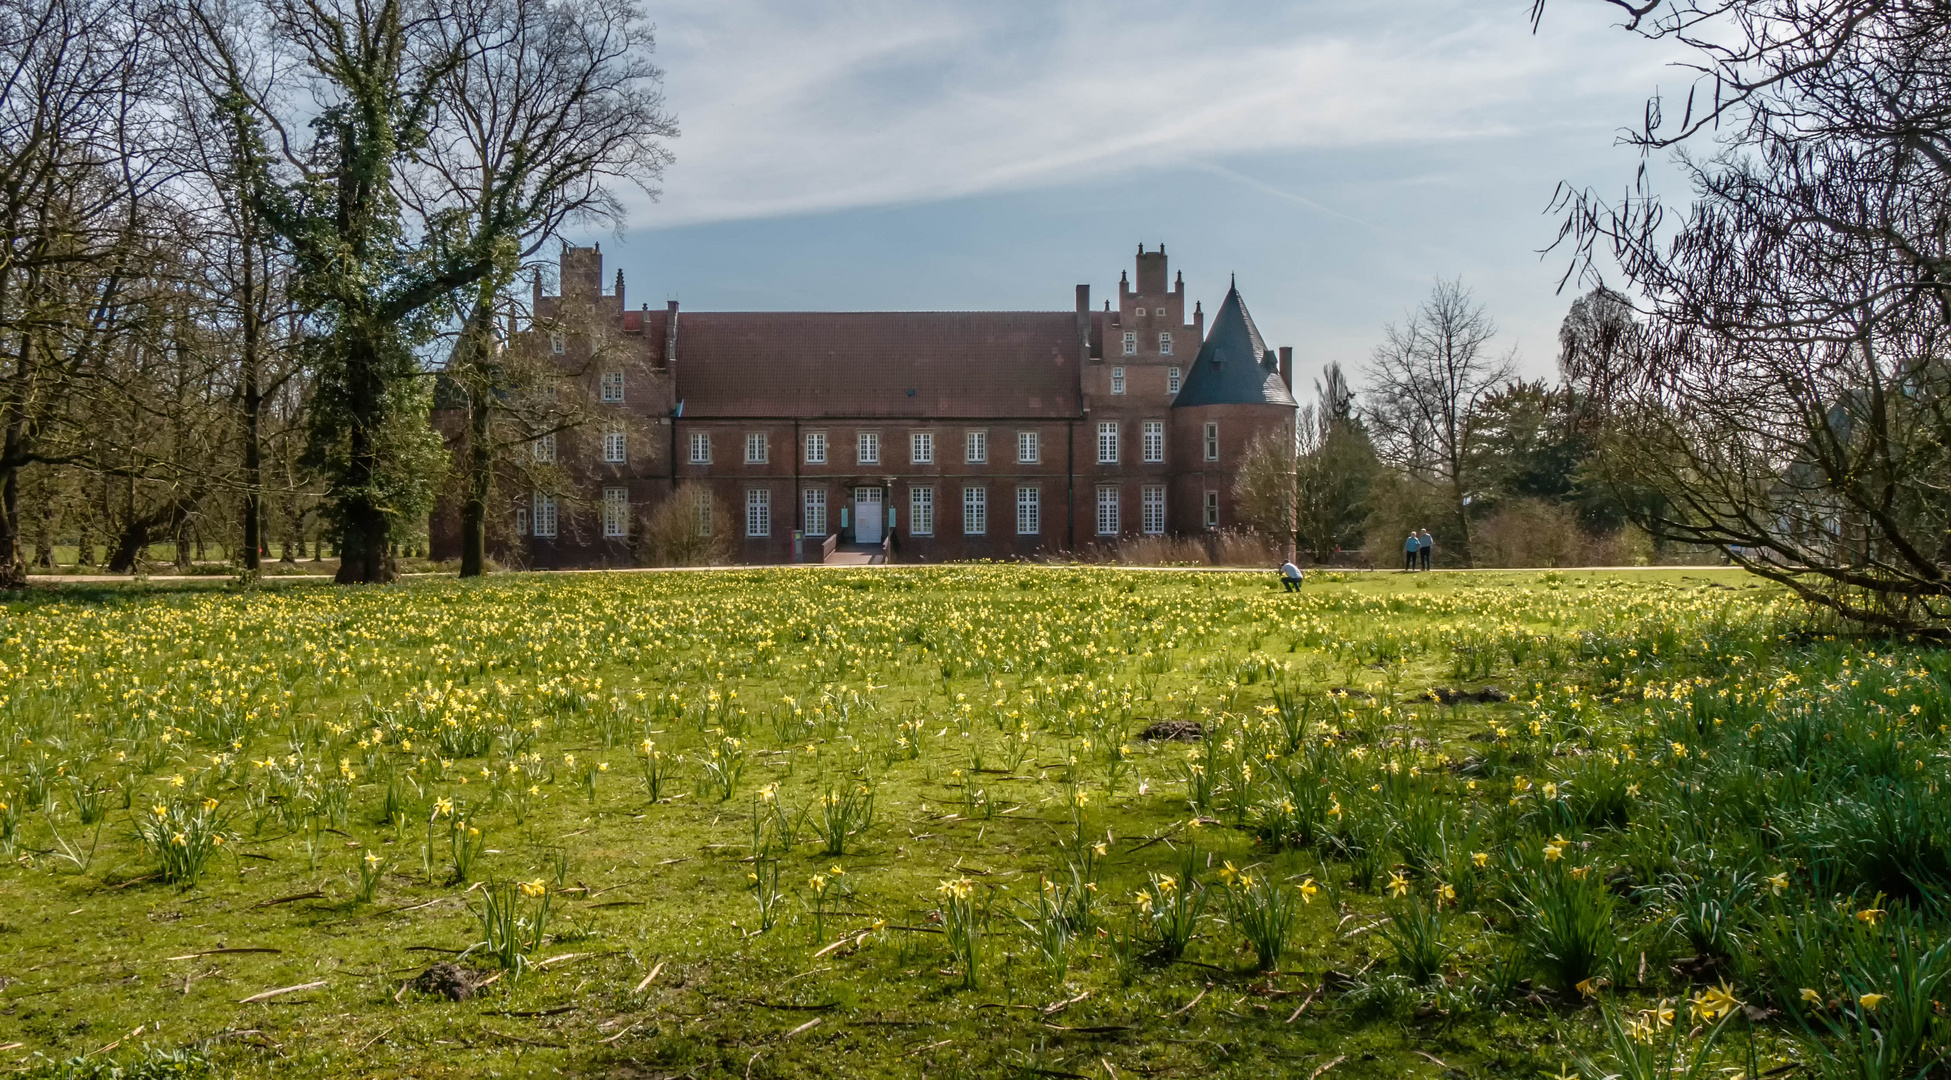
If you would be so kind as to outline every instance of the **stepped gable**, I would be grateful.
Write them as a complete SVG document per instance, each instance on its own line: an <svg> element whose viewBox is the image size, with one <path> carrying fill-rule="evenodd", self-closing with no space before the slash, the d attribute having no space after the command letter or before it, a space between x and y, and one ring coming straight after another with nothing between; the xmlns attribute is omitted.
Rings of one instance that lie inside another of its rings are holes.
<svg viewBox="0 0 1951 1080"><path fill-rule="evenodd" d="M679 316L676 388L687 418L833 417L943 419L968 418L1063 418L1079 413L1080 332L1074 312L685 312Z"/></svg>
<svg viewBox="0 0 1951 1080"><path fill-rule="evenodd" d="M1236 287L1232 286L1214 317L1212 326L1173 404L1174 408L1213 405L1279 405L1292 408L1299 405L1281 376L1274 354L1268 350Z"/></svg>

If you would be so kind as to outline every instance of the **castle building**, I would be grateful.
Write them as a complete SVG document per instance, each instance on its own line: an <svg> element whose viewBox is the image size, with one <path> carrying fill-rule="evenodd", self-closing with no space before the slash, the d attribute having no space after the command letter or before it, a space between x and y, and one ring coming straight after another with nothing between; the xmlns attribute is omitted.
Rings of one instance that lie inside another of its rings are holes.
<svg viewBox="0 0 1951 1080"><path fill-rule="evenodd" d="M542 568L637 565L649 559L642 534L650 513L682 488L702 522L729 520L735 562L819 562L828 546L877 545L892 533L896 562L925 562L1062 553L1147 535L1193 535L1236 526L1232 488L1246 448L1262 432L1293 427L1291 348L1268 351L1236 288L1230 288L1207 330L1205 313L1168 271L1166 252L1140 247L1133 275L1120 277L1115 300L1094 311L1088 285L1078 285L1069 312L680 312L679 305L627 307L621 273L605 294L600 249L567 247L560 258L560 295L533 297L534 323L508 344L551 356L587 396L596 422L538 438L535 453L556 465L551 490L502 490L509 502L490 526L490 550L505 563ZM458 516L443 505L430 530L436 559L458 553Z"/></svg>

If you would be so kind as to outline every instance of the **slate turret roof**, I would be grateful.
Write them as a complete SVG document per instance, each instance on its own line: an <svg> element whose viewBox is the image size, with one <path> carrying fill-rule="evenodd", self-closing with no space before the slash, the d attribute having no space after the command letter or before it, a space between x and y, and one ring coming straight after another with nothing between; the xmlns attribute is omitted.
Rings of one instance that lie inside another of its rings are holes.
<svg viewBox="0 0 1951 1080"><path fill-rule="evenodd" d="M1226 296L1172 406L1177 407L1213 405L1260 404L1297 407L1297 402L1281 376L1273 353L1267 349L1236 287L1231 288Z"/></svg>

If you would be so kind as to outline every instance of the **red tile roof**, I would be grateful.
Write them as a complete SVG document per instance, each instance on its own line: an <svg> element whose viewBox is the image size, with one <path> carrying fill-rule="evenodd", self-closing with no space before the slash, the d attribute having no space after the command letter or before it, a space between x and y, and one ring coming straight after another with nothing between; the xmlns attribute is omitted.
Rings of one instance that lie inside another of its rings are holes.
<svg viewBox="0 0 1951 1080"><path fill-rule="evenodd" d="M676 396L685 403L685 416L929 418L982 417L1064 417L1079 412L1079 338L1075 313L1004 312L719 313L679 311ZM661 333L664 320L654 311L647 329Z"/></svg>

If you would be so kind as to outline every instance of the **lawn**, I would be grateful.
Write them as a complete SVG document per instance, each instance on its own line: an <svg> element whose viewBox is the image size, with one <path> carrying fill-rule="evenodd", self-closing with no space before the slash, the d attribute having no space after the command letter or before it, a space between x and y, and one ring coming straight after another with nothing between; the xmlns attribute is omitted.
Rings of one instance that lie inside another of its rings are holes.
<svg viewBox="0 0 1951 1080"><path fill-rule="evenodd" d="M1270 575L986 566L503 577L348 590L307 582L42 589L0 612L0 1062L38 1075L799 1077L1533 1077L1544 1074L1915 1076L1945 1051L1940 982L1950 973L1951 799L1944 791L1951 657L1895 642L1845 639L1773 588L1733 572L1322 574L1291 596ZM1145 738L1159 721L1198 724L1203 739ZM417 975L445 962L457 1002Z"/></svg>

